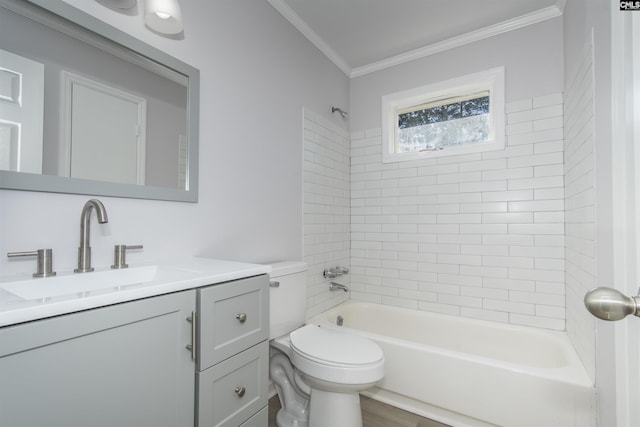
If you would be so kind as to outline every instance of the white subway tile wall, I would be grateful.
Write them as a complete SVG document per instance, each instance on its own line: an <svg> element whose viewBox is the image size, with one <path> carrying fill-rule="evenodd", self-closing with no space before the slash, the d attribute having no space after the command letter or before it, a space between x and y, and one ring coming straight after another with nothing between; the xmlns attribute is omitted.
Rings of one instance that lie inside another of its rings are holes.
<svg viewBox="0 0 640 427"><path fill-rule="evenodd" d="M582 60L572 78L568 80L565 103L565 183L566 249L566 264L567 332L592 379L595 379L595 318L584 309L583 299L586 292L597 286L595 266L595 216L594 133L593 122L594 118L593 91L593 54L591 42L587 42L582 56Z"/></svg>
<svg viewBox="0 0 640 427"><path fill-rule="evenodd" d="M337 265L351 266L351 274L339 280L351 286L353 299L476 318L561 330L566 329L592 378L595 371L594 321L582 306L583 295L595 285L595 253L592 52L589 47L564 96L557 94L507 104L507 149L499 151L383 165L379 128L350 134L308 110L304 111L304 259L309 265L307 316L313 316L348 299L348 294L328 292L329 280L322 278L322 270Z"/></svg>
<svg viewBox="0 0 640 427"><path fill-rule="evenodd" d="M304 241L304 260L308 265L308 281L307 317L312 317L348 299L350 295L341 291L329 292L330 279L324 279L323 270L339 265L348 268L350 264L350 150L349 133L305 108L303 113L304 131L303 189ZM350 285L350 274L332 280L342 284Z"/></svg>
<svg viewBox="0 0 640 427"><path fill-rule="evenodd" d="M351 282L353 299L482 319L560 330L565 329L565 264L563 122L563 94L548 95L507 104L507 146L505 150L396 163L382 163L381 129L371 129L351 133Z"/></svg>

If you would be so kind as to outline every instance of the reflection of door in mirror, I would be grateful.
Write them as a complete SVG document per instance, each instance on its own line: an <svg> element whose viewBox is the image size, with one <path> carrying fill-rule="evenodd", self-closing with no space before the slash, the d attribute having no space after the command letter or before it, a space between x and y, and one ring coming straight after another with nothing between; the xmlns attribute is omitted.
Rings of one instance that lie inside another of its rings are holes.
<svg viewBox="0 0 640 427"><path fill-rule="evenodd" d="M34 173L42 173L43 114L44 70L43 64L0 49L0 170L4 170Z"/></svg>
<svg viewBox="0 0 640 427"><path fill-rule="evenodd" d="M66 94L64 98L62 136L63 146L61 162L61 170L69 171L69 177L121 183L144 185L145 181L145 160L146 100L142 98L114 87L65 72L63 72L64 85Z"/></svg>

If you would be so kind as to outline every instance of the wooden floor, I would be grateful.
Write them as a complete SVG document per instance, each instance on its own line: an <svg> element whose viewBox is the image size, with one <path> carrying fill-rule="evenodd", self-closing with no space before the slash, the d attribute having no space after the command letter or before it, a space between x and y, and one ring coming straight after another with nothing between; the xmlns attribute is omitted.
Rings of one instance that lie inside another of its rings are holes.
<svg viewBox="0 0 640 427"><path fill-rule="evenodd" d="M447 425L427 419L411 413L385 404L363 396L361 396L361 403L363 419L363 427L449 427ZM278 397L274 396L269 402L269 427L277 427L275 419L278 409L280 409L280 403Z"/></svg>

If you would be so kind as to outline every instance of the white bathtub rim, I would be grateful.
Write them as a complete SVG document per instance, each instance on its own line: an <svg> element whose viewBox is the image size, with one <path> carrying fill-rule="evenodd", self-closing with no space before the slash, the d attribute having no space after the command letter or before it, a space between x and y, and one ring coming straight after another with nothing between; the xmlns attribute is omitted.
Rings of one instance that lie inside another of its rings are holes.
<svg viewBox="0 0 640 427"><path fill-rule="evenodd" d="M327 320L326 315L348 305L362 305L379 307L381 304L349 300L307 320L307 322L334 329L347 331L351 333L363 335L373 340L387 341L393 344L405 346L415 350L424 349L446 356L455 357L467 361L477 362L490 366L515 372L522 372L539 377L582 387L594 387L593 383L565 333L559 331L543 330L539 331L530 327L478 320L493 327L526 328L535 333L547 335L560 343L570 362L565 366L548 368L523 365L508 361L495 359L489 357L452 350L426 344L416 344L411 341L346 327L340 327ZM436 316L457 317L449 315L416 310L421 316L424 312L425 317ZM390 309L401 310L411 310L392 306L382 306ZM476 322L476 319L465 319Z"/></svg>
<svg viewBox="0 0 640 427"><path fill-rule="evenodd" d="M501 361L491 358L454 351L424 344L417 344L395 338L349 328L340 327L329 324L317 324L320 326L340 330L368 337L369 339L386 341L392 344L404 346L416 350L428 349L434 353L467 361L479 363L489 366L515 372L523 372L538 377L566 383L583 387L592 387L593 384L585 373L582 372L579 367L573 365L556 368L542 368L519 365L511 362Z"/></svg>
<svg viewBox="0 0 640 427"><path fill-rule="evenodd" d="M476 324L483 325L493 328L497 328L509 331L516 330L525 330L529 333L550 338L562 345L567 344L572 348L571 344L565 332L556 330L539 328L523 325L500 322L453 315L422 310L395 306L356 300L348 300L319 314L313 318L319 317L338 309L351 305L360 305L366 307L374 307L385 310L398 312L409 311L413 314L421 317L432 318L448 318L455 322L472 322Z"/></svg>
<svg viewBox="0 0 640 427"><path fill-rule="evenodd" d="M542 368L519 365L511 362L501 361L492 358L464 353L423 344L415 344L411 342L390 337L332 325L318 325L321 326L341 330L365 336L373 340L383 340L393 344L405 346L415 350L428 349L434 353L471 362L481 363L488 366L515 372L526 373L530 375L574 385L582 387L591 387L594 385L587 376L579 368L572 365L558 368Z"/></svg>

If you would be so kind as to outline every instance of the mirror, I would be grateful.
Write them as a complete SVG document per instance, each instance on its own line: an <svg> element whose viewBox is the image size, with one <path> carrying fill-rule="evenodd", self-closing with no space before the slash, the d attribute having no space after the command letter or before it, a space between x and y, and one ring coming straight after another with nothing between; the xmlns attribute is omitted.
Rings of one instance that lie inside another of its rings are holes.
<svg viewBox="0 0 640 427"><path fill-rule="evenodd" d="M41 0L0 0L0 188L193 202L197 201L199 78L198 70L61 1Z"/></svg>

